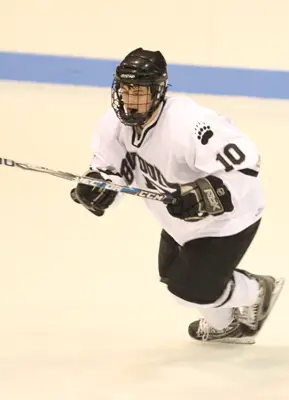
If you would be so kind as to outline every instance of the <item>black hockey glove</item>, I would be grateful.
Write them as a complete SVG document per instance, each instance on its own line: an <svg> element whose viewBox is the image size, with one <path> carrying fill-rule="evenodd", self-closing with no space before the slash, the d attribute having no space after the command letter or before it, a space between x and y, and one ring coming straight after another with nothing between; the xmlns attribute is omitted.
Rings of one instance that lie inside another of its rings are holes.
<svg viewBox="0 0 289 400"><path fill-rule="evenodd" d="M198 179L194 182L182 185L174 192L172 194L175 199L175 203L167 205L168 212L174 217L187 221L192 221L190 222L198 221L210 215L215 216L221 215L225 212L229 212L233 211L234 207L232 203L231 194L230 192L221 179L214 176L206 176L208 177Z"/></svg>
<svg viewBox="0 0 289 400"><path fill-rule="evenodd" d="M107 208L113 203L117 195L117 192L106 189L102 189L84 184L79 183L71 192L71 198L77 203L81 204L92 213L97 216L102 216ZM98 179L103 179L102 175L96 171L90 171L84 175L87 176ZM111 182L110 180L106 179L106 181Z"/></svg>

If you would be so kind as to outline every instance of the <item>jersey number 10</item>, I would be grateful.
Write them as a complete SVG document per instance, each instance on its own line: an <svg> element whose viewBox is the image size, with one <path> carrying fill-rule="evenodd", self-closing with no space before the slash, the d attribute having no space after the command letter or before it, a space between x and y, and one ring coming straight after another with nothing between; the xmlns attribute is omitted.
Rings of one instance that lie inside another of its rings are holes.
<svg viewBox="0 0 289 400"><path fill-rule="evenodd" d="M245 161L245 155L239 148L236 144L232 143L230 144L229 144L224 147L223 154L218 153L216 159L218 161L220 161L225 168L225 171L228 172L234 169L234 165L239 165L243 162Z"/></svg>

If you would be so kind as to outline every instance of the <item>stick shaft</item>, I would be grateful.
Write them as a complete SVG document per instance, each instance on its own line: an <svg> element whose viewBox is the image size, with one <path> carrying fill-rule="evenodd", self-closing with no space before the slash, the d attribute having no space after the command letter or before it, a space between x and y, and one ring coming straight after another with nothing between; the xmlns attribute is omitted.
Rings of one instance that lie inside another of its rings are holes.
<svg viewBox="0 0 289 400"><path fill-rule="evenodd" d="M85 177L66 172L55 170L50 169L42 166L38 166L15 161L10 159L0 158L0 166L14 167L19 168L25 170L43 173L60 178L100 188L106 189L136 196L143 198L159 201L163 202L167 204L172 202L172 198L170 194L154 192L149 190L120 185L109 182L102 180L89 177Z"/></svg>

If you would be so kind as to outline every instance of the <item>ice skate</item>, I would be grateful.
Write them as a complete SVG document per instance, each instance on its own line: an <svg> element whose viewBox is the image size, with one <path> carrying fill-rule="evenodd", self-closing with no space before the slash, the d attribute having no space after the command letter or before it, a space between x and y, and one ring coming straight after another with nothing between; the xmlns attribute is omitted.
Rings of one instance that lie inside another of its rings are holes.
<svg viewBox="0 0 289 400"><path fill-rule="evenodd" d="M254 344L256 337L259 333L270 313L276 301L280 294L285 282L283 278L277 279L267 276L248 274L250 276L255 278L258 282L260 286L260 290L257 302L251 306L238 308L233 309L233 321L224 329L218 330L209 325L207 321L203 318L190 324L188 331L190 336L196 340L205 341L210 341L228 343Z"/></svg>

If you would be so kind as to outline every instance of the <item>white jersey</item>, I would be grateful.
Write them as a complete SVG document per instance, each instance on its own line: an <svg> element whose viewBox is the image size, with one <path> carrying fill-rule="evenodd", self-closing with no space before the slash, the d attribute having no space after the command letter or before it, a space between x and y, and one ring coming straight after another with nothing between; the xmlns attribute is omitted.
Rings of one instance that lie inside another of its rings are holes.
<svg viewBox="0 0 289 400"><path fill-rule="evenodd" d="M239 232L258 220L262 216L264 207L264 197L259 175L260 158L256 145L227 118L219 115L214 111L200 106L191 99L184 97L168 97L154 120L140 132L120 122L112 108L101 119L94 134L93 147L94 154L90 165L91 169L107 169L117 171L123 177L110 176L113 182L124 185L133 185L143 189L153 189L162 192L173 192L179 184L184 184L209 175L217 176L222 180L231 192L234 210L219 216L209 216L197 222L187 222L171 216L162 202L144 199L149 209L168 233L181 245L192 239L211 236L228 236Z"/></svg>

